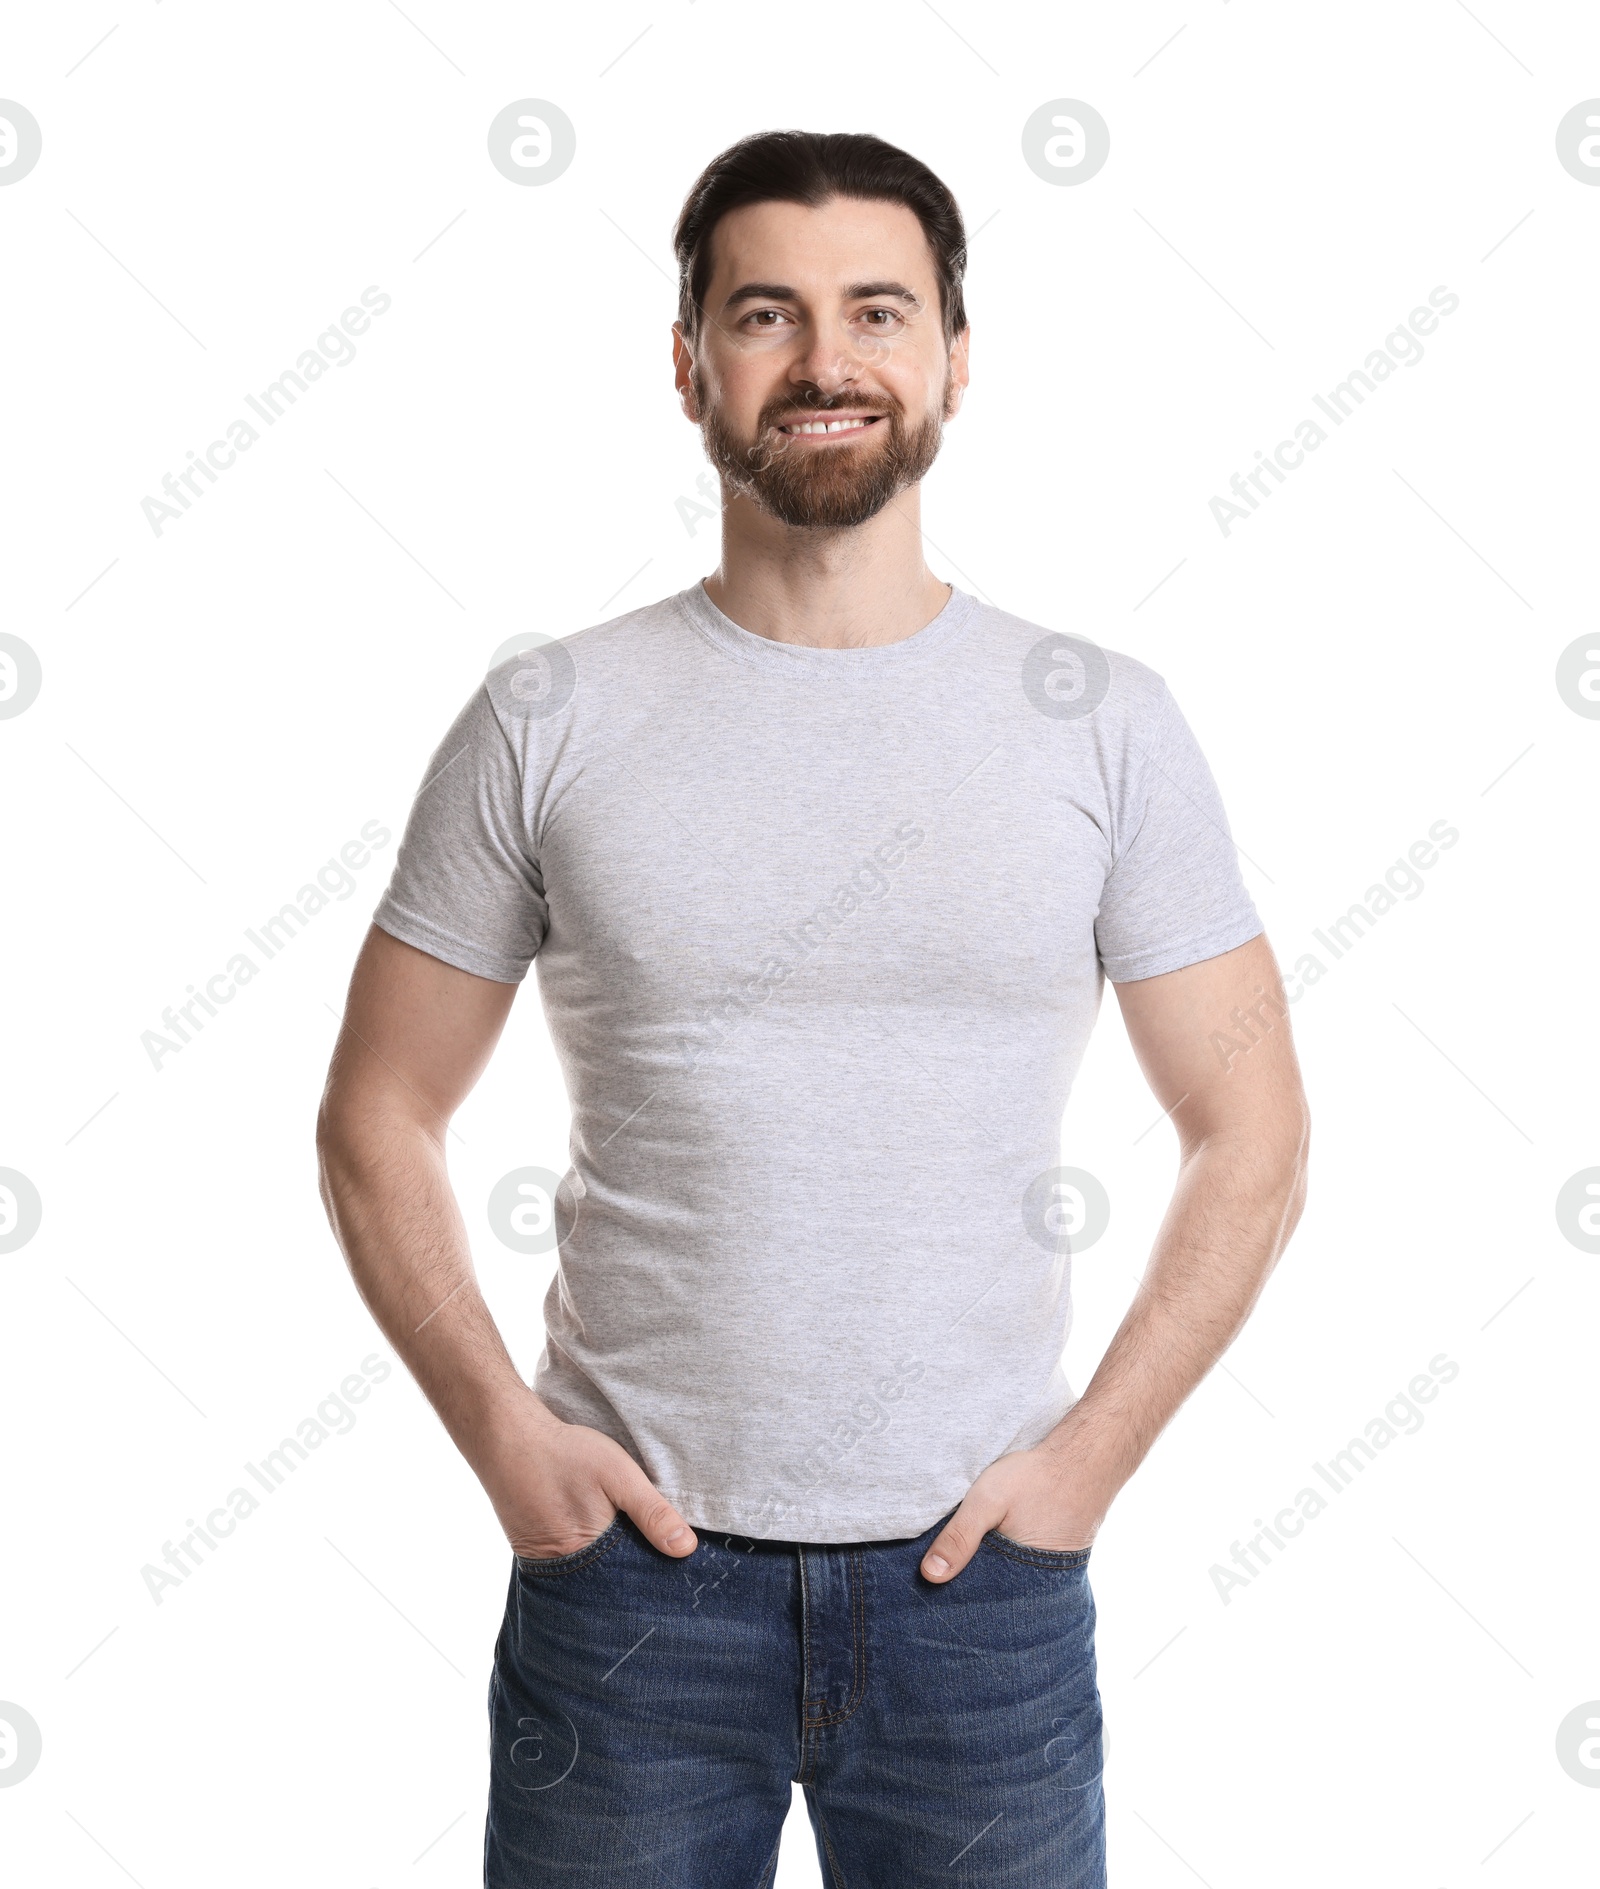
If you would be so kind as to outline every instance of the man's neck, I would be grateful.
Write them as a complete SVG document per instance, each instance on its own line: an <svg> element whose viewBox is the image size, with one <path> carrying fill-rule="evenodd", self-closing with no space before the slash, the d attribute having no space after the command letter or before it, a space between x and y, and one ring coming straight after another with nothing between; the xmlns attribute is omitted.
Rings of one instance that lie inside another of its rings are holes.
<svg viewBox="0 0 1600 1889"><path fill-rule="evenodd" d="M866 525L839 531L801 530L784 525L741 496L724 505L722 562L703 582L713 604L740 627L775 641L829 648L854 648L898 642L924 628L948 604L953 587L933 576L924 561L920 525L920 491L914 487L901 493Z"/></svg>

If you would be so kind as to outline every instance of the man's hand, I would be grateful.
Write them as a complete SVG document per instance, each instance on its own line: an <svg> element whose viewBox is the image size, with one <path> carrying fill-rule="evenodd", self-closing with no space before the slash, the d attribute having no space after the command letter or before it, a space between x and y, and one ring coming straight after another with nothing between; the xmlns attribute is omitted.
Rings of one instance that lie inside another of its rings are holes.
<svg viewBox="0 0 1600 1889"><path fill-rule="evenodd" d="M474 1465L514 1552L534 1559L577 1553L610 1525L619 1510L626 1512L655 1547L677 1558L691 1554L699 1544L694 1532L620 1444L593 1428L561 1421L530 1391L523 1405L496 1425L488 1459Z"/></svg>
<svg viewBox="0 0 1600 1889"><path fill-rule="evenodd" d="M1097 1533L1116 1488L1105 1486L1091 1469L1048 1441L1035 1448L1003 1455L980 1474L923 1559L920 1570L929 1581L948 1582L966 1566L990 1528L1029 1546L1058 1550L1088 1548Z"/></svg>

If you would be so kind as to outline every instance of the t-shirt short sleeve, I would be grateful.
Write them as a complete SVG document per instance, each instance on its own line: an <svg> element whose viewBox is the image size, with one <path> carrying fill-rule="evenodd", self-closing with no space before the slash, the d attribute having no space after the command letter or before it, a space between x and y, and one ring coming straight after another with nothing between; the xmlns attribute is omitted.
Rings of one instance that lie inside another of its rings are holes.
<svg viewBox="0 0 1600 1889"><path fill-rule="evenodd" d="M432 757L412 807L390 881L373 917L383 931L453 966L497 982L520 983L545 938L548 910L525 804L522 770L486 687L481 687L462 709Z"/></svg>
<svg viewBox="0 0 1600 1889"><path fill-rule="evenodd" d="M1154 717L1135 737L1140 743L1127 774L1132 786L1114 862L1104 884L1095 928L1097 948L1107 977L1114 982L1133 981L1180 969L1238 947L1264 930L1243 881L1220 795L1200 747L1164 684Z"/></svg>

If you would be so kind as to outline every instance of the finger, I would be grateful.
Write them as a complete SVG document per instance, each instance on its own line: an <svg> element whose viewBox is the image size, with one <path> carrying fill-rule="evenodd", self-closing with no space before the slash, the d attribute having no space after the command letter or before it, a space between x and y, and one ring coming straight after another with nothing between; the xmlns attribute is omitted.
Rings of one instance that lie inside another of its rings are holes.
<svg viewBox="0 0 1600 1889"><path fill-rule="evenodd" d="M697 1535L670 1503L641 1472L636 1479L630 1479L620 1491L610 1491L612 1499L636 1524L652 1545L675 1557L682 1557L694 1552L698 1545Z"/></svg>
<svg viewBox="0 0 1600 1889"><path fill-rule="evenodd" d="M975 1503L968 1499L957 1510L929 1548L921 1564L921 1572L930 1582L948 1582L968 1564L987 1530L1000 1518L998 1509L990 1515L988 1505Z"/></svg>

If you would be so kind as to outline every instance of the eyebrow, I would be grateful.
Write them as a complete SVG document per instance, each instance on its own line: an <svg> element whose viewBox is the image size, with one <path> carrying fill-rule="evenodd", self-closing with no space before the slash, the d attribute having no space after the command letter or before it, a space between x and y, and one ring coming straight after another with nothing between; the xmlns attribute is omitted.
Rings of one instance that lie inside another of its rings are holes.
<svg viewBox="0 0 1600 1889"><path fill-rule="evenodd" d="M742 285L730 294L723 305L725 313L730 313L738 307L753 301L783 301L795 303L801 299L799 292L791 286L773 283L750 282ZM843 299L854 301L882 297L897 299L914 308L922 307L921 298L907 286L893 280L859 282L846 286Z"/></svg>

